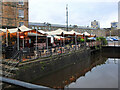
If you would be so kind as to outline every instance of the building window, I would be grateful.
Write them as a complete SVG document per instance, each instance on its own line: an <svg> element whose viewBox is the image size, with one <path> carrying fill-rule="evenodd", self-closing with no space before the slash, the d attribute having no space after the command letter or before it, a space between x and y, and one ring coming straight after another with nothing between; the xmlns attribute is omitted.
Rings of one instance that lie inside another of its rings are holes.
<svg viewBox="0 0 120 90"><path fill-rule="evenodd" d="M24 22L19 22L19 26L20 26L24 25Z"/></svg>
<svg viewBox="0 0 120 90"><path fill-rule="evenodd" d="M19 5L24 5L24 0L19 0Z"/></svg>
<svg viewBox="0 0 120 90"><path fill-rule="evenodd" d="M19 10L19 17L25 18L24 17L24 10Z"/></svg>

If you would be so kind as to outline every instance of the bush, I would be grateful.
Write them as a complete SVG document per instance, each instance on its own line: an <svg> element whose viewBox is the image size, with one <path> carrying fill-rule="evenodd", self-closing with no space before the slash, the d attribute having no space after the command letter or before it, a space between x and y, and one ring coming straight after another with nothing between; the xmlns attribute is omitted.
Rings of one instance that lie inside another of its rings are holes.
<svg viewBox="0 0 120 90"><path fill-rule="evenodd" d="M84 39L81 39L80 42L84 42Z"/></svg>
<svg viewBox="0 0 120 90"><path fill-rule="evenodd" d="M97 37L96 39L97 41L101 41L104 46L105 44L106 46L107 42L106 38L102 37Z"/></svg>

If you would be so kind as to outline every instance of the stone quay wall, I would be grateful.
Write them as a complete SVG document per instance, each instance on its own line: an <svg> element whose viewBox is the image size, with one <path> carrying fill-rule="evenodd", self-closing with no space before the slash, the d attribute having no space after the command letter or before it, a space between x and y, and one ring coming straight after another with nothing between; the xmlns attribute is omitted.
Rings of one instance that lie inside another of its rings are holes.
<svg viewBox="0 0 120 90"><path fill-rule="evenodd" d="M33 61L24 63L19 65L18 69L19 68L18 72L17 70L16 72L16 76L15 78L19 80L26 81L28 82L33 80L39 77L41 77L48 74L56 71L66 67L73 64L79 62L77 61L81 61L89 57L90 57L90 49L85 49L83 50L73 51L65 54L53 56L49 57L50 58L39 59L35 61L35 60Z"/></svg>

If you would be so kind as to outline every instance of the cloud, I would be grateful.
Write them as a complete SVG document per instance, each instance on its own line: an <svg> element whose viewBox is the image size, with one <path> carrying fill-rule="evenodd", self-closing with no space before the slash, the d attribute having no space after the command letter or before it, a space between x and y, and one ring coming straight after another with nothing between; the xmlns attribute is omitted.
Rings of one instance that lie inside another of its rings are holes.
<svg viewBox="0 0 120 90"><path fill-rule="evenodd" d="M101 27L108 27L108 25L110 26L111 21L117 20L117 1L119 0L108 0L112 2L101 2L104 0L99 0L96 2L93 1L95 0L90 0L92 2L85 2L89 0L82 0L84 1L78 0L65 0L67 1L61 0L34 0L36 1L30 0L29 5L30 3L29 8L30 22L45 22L61 24L66 24L66 5L68 2L69 10L69 24L75 25L76 24L81 26L86 26L90 25L90 22L94 20L96 20L100 21Z"/></svg>
<svg viewBox="0 0 120 90"><path fill-rule="evenodd" d="M118 22L118 17L117 12L113 12L115 13L111 13L107 18L103 18L100 22L101 22L101 27L107 28L111 27L111 22L115 22L113 21Z"/></svg>

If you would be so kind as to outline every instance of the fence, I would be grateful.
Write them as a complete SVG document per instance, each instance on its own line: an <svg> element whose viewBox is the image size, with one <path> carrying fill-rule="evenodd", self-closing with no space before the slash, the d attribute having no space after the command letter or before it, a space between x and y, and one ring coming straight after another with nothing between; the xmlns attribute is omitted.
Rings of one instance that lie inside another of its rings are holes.
<svg viewBox="0 0 120 90"><path fill-rule="evenodd" d="M40 58L44 58L55 55L61 55L62 54L71 52L77 50L81 50L79 49L83 50L87 47L91 47L94 46L99 45L102 43L99 41L96 41L92 42L85 42L87 43L83 42L85 43L80 43L76 45L71 45L59 46L52 48L54 47L50 47L47 49L48 48L44 49L39 49L37 48L36 50L36 47L28 48L28 47L20 49L20 53L19 58L22 62L36 59ZM10 60L12 60L11 58Z"/></svg>

